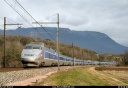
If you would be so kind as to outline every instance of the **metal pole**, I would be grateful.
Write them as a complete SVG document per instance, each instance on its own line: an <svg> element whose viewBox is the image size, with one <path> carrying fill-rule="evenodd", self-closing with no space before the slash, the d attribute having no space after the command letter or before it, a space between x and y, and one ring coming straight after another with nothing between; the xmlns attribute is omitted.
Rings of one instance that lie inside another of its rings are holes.
<svg viewBox="0 0 128 88"><path fill-rule="evenodd" d="M58 59L58 70L60 70L60 62L59 64L60 60L59 62L60 58L59 53L60 44L59 46L59 14L57 14L57 27L58 25L57 30L57 47Z"/></svg>
<svg viewBox="0 0 128 88"><path fill-rule="evenodd" d="M6 67L6 58L5 53L6 53L5 49L6 45L5 42L6 44L6 37L5 39L6 35L6 17L4 17L4 61L3 59L4 63L3 61L3 67Z"/></svg>
<svg viewBox="0 0 128 88"><path fill-rule="evenodd" d="M60 48L59 41L59 14L57 12L57 22L31 22L34 24L57 24L57 31L56 42L57 46L56 44L57 50L58 62L58 70L60 70L60 58L59 54L60 50L59 52Z"/></svg>
<svg viewBox="0 0 128 88"><path fill-rule="evenodd" d="M74 54L74 47L72 42L72 52L73 64L73 68L75 65Z"/></svg>
<svg viewBox="0 0 128 88"><path fill-rule="evenodd" d="M6 67L6 25L23 25L21 24L6 24L6 17L4 17L4 58L3 63L3 67Z"/></svg>
<svg viewBox="0 0 128 88"><path fill-rule="evenodd" d="M84 66L84 54L82 49L82 53L83 63Z"/></svg>
<svg viewBox="0 0 128 88"><path fill-rule="evenodd" d="M91 55L91 65L93 65L92 56L92 52Z"/></svg>

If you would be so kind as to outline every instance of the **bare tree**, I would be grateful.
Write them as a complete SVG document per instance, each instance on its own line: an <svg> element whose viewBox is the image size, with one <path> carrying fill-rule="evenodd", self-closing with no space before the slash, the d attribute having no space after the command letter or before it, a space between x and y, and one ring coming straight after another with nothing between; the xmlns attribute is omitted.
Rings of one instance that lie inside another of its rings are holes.
<svg viewBox="0 0 128 88"><path fill-rule="evenodd" d="M124 53L124 58L123 56L122 61L124 65L128 65L128 51L127 49Z"/></svg>

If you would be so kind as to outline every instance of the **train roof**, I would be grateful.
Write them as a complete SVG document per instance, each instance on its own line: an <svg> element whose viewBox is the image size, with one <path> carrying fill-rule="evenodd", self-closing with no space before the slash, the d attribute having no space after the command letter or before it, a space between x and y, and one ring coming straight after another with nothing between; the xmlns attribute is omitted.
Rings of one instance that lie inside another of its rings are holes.
<svg viewBox="0 0 128 88"><path fill-rule="evenodd" d="M28 44L35 44L44 45L44 43L40 42L32 42Z"/></svg>

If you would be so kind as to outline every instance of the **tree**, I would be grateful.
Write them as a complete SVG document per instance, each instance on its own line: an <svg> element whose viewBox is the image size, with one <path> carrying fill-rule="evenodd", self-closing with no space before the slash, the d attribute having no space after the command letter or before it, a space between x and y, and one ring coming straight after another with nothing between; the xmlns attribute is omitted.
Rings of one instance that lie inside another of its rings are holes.
<svg viewBox="0 0 128 88"><path fill-rule="evenodd" d="M124 65L128 65L128 51L127 49L124 53L124 58L122 58L122 61Z"/></svg>

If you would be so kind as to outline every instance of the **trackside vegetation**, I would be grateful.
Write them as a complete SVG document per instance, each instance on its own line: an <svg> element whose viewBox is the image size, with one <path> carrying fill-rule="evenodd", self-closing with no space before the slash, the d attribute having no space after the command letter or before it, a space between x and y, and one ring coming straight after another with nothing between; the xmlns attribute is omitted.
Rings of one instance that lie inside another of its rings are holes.
<svg viewBox="0 0 128 88"><path fill-rule="evenodd" d="M47 46L52 48L56 50L56 42L54 41L49 40L51 39L47 39L33 38L28 36L24 36L10 35L6 35L5 50L6 66L7 67L18 67L22 66L21 59L21 53L22 49L26 46L25 45L31 42L42 42L46 44ZM84 59L82 58L87 59L92 59L90 58L96 54L96 53L97 52L93 51L87 49L81 48L77 46L74 45L74 56L75 58ZM63 53L61 54L66 55L72 57L72 51L73 53L72 46L73 45L63 44L65 43L60 43L60 53ZM3 67L4 61L4 36L2 35L0 35L0 67ZM83 52L83 56L81 53L78 52ZM87 55L88 52L88 57Z"/></svg>
<svg viewBox="0 0 128 88"><path fill-rule="evenodd" d="M47 46L52 48L56 50L56 42L49 39L31 38L33 37L25 36L10 35L6 35L5 46L6 44L5 50L6 66L9 67L18 67L22 66L21 59L21 53L22 49L26 46L25 45L31 42L42 42L46 44ZM68 44L60 43L60 53L67 56L71 57L75 56L73 57L84 60L88 60L101 61L115 61L119 62L119 65L128 65L128 51L124 51L126 52L123 54L98 54L94 51L79 47L74 45L73 47L72 44ZM4 63L4 36L2 35L0 35L0 67L3 67ZM74 56L73 54L74 52Z"/></svg>
<svg viewBox="0 0 128 88"><path fill-rule="evenodd" d="M38 85L42 85L47 86L45 85L50 86L108 86L110 85L106 83L102 81L102 80L95 76L90 74L87 70L89 69L86 67L76 67L76 68L64 71L65 70L58 71L58 72L53 74L45 79L43 79L40 83L36 84L36 86Z"/></svg>

